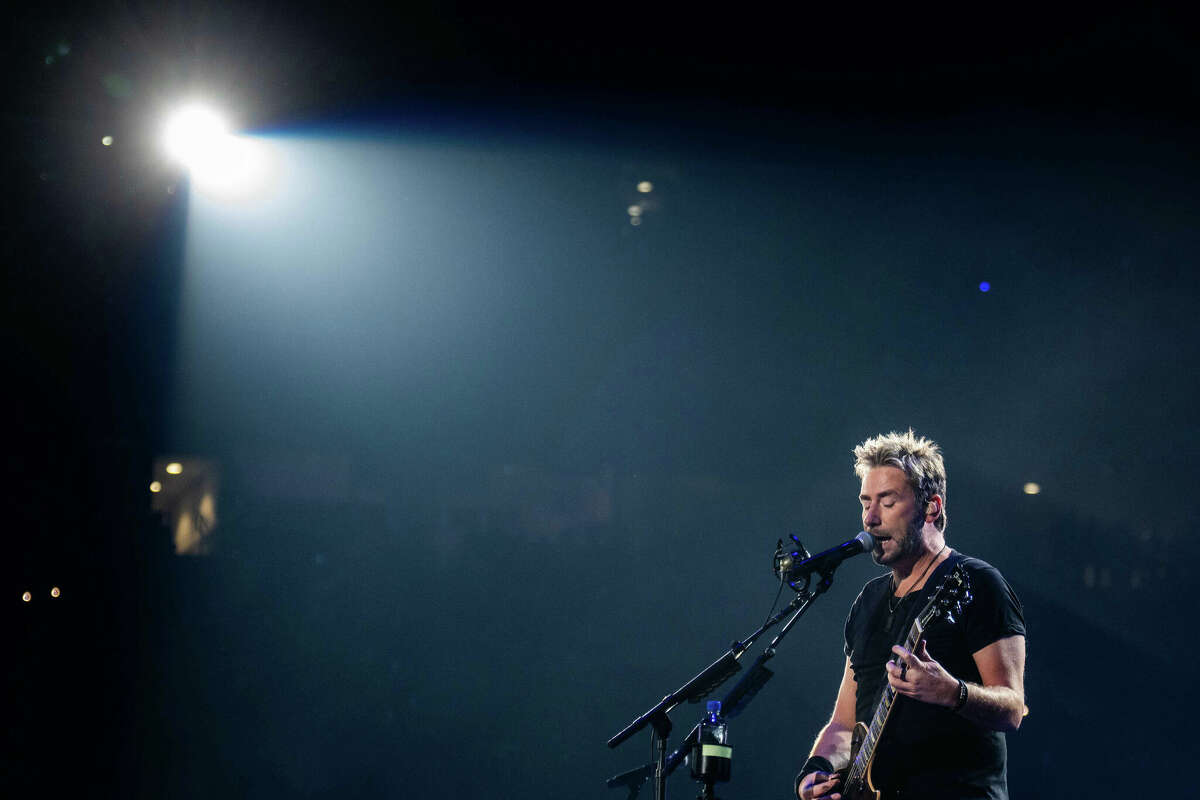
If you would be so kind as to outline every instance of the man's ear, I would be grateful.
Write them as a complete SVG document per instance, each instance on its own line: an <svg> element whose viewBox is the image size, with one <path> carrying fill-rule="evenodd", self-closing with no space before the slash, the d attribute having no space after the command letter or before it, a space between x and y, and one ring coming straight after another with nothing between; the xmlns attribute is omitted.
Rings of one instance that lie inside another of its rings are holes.
<svg viewBox="0 0 1200 800"><path fill-rule="evenodd" d="M942 501L940 495L934 494L927 503L925 515L927 522L934 522L941 515Z"/></svg>

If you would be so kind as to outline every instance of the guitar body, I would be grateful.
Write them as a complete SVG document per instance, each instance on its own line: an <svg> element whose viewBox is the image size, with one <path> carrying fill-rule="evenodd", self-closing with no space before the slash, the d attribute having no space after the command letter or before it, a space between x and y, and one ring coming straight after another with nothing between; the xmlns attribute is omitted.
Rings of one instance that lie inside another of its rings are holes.
<svg viewBox="0 0 1200 800"><path fill-rule="evenodd" d="M843 800L880 800L881 792L873 787L871 780L871 766L868 761L865 773L861 779L847 782L847 774L849 770L841 771L843 782L842 788L836 790L841 792ZM854 764L864 741L868 733L868 728L863 722L857 722L852 732L850 764Z"/></svg>

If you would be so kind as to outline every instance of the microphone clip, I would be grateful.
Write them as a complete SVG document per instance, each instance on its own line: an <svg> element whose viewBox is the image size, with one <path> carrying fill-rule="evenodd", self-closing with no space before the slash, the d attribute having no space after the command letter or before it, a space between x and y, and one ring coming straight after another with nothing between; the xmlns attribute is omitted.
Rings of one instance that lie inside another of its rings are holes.
<svg viewBox="0 0 1200 800"><path fill-rule="evenodd" d="M792 544L785 547L782 539L778 539L773 561L773 568L777 579L781 582L786 582L795 592L802 593L807 592L811 574L805 575L802 586L797 586L795 580L789 580L793 565L811 558L811 555L797 535L789 534Z"/></svg>

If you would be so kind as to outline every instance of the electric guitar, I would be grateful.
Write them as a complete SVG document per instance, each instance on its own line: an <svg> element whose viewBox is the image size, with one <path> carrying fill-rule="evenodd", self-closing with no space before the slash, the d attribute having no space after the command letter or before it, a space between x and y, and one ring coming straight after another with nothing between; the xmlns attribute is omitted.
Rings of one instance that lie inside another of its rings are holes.
<svg viewBox="0 0 1200 800"><path fill-rule="evenodd" d="M869 726L857 722L852 733L850 766L840 772L842 776L841 794L844 800L881 800L881 791L874 788L871 776L871 770L877 746L893 706L897 693L889 683L885 687ZM929 624L941 617L947 624L955 624L955 618L972 599L968 577L960 563L943 581L911 626L903 645L910 652L917 646ZM898 655L891 661L898 664Z"/></svg>

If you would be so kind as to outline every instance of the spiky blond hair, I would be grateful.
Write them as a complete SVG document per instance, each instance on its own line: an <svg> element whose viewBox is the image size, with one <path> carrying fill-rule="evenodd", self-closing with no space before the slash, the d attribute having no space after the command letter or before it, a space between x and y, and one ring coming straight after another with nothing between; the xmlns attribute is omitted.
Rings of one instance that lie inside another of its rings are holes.
<svg viewBox="0 0 1200 800"><path fill-rule="evenodd" d="M889 465L903 470L918 502L919 507L923 509L933 495L940 495L943 501L940 515L934 523L939 531L944 531L947 525L946 502L946 474L940 447L931 440L916 435L911 428L903 434L895 431L868 439L854 448L855 463L854 470L861 481L872 468Z"/></svg>

